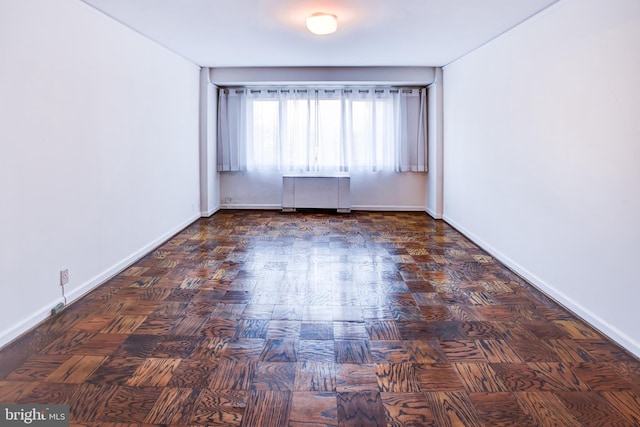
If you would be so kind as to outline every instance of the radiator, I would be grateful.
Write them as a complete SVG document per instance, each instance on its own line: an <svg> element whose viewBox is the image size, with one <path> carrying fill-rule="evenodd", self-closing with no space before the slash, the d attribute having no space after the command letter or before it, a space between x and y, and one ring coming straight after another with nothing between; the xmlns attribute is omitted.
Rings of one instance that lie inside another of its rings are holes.
<svg viewBox="0 0 640 427"><path fill-rule="evenodd" d="M299 208L335 209L339 212L350 212L351 207L350 200L350 177L348 173L299 173L283 175L282 210L286 212L294 211Z"/></svg>

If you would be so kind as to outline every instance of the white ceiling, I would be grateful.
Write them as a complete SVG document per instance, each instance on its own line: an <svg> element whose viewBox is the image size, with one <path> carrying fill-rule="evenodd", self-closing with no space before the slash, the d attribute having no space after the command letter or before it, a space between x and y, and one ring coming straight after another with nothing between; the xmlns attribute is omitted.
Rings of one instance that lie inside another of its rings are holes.
<svg viewBox="0 0 640 427"><path fill-rule="evenodd" d="M558 0L82 0L103 12L200 66L221 67L309 66L443 66L471 51L549 6ZM306 16L316 12L329 12L338 16L339 27L335 35L315 36L305 29Z"/></svg>

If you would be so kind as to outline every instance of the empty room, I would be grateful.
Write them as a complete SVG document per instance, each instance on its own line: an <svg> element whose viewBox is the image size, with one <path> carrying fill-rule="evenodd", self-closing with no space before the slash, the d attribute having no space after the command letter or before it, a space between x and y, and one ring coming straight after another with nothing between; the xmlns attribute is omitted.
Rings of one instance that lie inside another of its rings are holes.
<svg viewBox="0 0 640 427"><path fill-rule="evenodd" d="M236 0L0 0L0 290L0 425L349 426L640 426L640 281L636 266L640 253L640 4L637 0L397 0Z"/></svg>

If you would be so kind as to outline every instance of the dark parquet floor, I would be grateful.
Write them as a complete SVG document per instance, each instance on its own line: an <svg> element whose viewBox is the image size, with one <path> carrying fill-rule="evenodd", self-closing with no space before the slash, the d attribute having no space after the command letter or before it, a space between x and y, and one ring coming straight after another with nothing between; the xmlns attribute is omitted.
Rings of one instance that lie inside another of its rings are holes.
<svg viewBox="0 0 640 427"><path fill-rule="evenodd" d="M224 211L198 221L149 255L0 352L0 403L70 404L72 425L372 426L640 426L640 362L531 287L445 223L433 220L423 213L355 213L340 215L326 212Z"/></svg>

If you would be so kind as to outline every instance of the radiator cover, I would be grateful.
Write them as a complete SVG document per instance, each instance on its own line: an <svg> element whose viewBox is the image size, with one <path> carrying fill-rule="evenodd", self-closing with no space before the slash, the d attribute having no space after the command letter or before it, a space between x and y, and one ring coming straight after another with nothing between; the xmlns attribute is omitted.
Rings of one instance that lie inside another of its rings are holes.
<svg viewBox="0 0 640 427"><path fill-rule="evenodd" d="M350 196L350 177L348 173L297 173L283 175L282 206L282 210L286 212L294 211L298 208L335 209L339 212L350 212L351 207Z"/></svg>

